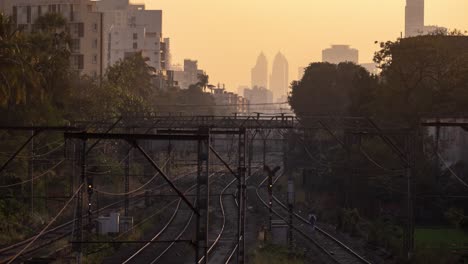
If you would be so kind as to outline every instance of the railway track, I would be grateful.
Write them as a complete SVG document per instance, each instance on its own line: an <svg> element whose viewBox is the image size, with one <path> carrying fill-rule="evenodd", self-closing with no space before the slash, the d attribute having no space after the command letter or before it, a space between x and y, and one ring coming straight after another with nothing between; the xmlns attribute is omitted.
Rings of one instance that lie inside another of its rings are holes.
<svg viewBox="0 0 468 264"><path fill-rule="evenodd" d="M149 238L147 243L140 247L129 257L122 260L112 259L107 260L105 263L117 263L115 262L124 263L158 263L164 256L175 244L174 240L179 240L184 234L191 224L194 214L186 205L182 203L182 199L178 198L171 201L175 206L174 210L168 220L156 234ZM184 194L188 195L195 190L196 184L191 186L184 191ZM226 173L220 173L216 172L209 175L210 179L219 174L219 176L223 176ZM162 241L168 242L164 244Z"/></svg>
<svg viewBox="0 0 468 264"><path fill-rule="evenodd" d="M238 203L235 195L231 196L225 196L226 192L236 186L232 185L238 181L234 179L223 188L219 196L219 204L222 220L222 224L220 230L217 235L216 238L211 245L208 251L209 255L208 263L229 263L233 258L237 250L238 243L237 242L237 213ZM253 176L259 171L257 166L257 170L253 172ZM203 258L201 258L198 263L202 262ZM248 176L245 181L249 180ZM237 194L237 188L236 190L236 196Z"/></svg>
<svg viewBox="0 0 468 264"><path fill-rule="evenodd" d="M300 225L290 225L301 237L315 246L331 261L335 263L346 264L364 263L369 264L371 263L359 254L343 243L322 229L318 227L313 231L308 221L295 212L294 217L303 223ZM274 203L272 211L274 215L288 224L288 207L277 198L278 197L273 196ZM267 179L267 177L261 181L256 190L258 198L265 207L269 209L267 202L262 197L260 193L262 187ZM274 184L282 176L280 175L275 179Z"/></svg>
<svg viewBox="0 0 468 264"><path fill-rule="evenodd" d="M177 202L176 207L168 221L158 233L151 238L149 242L136 251L133 255L121 263L178 263L175 259L181 260L183 258L187 258L190 263L191 259L186 256L182 256L181 249L174 249L176 242L171 242L167 245L160 243L152 243L158 240L162 241L166 240L168 241L181 239L187 231L193 219L194 213L188 210L185 211L181 210L181 199L175 199L171 203ZM219 186L218 202L219 210L218 220L220 221L219 227L215 227L216 224L211 225L210 237L215 237L208 249L209 258L207 263L228 263L235 251L237 243L236 241L237 223L237 206L232 195L228 195L228 191L233 191L237 179L229 181ZM197 185L193 185L185 192L188 193L194 189ZM204 259L203 255L197 262L202 263ZM193 252L189 254L193 259ZM223 176L227 173L225 173L219 176Z"/></svg>
<svg viewBox="0 0 468 264"><path fill-rule="evenodd" d="M22 262L32 257L38 251L70 235L73 230L73 225L76 220L70 220L47 231L33 244L18 258L16 262ZM32 237L0 249L0 264L7 263L26 245L36 237L32 235ZM112 203L93 211L93 213L107 213L123 206L124 199ZM145 198L145 191L141 191L133 196L130 201L132 205L139 203ZM173 181L175 181L183 179L193 174L193 172L190 172L178 177ZM159 185L151 190L158 190L167 186L167 182ZM83 216L84 220L87 216Z"/></svg>

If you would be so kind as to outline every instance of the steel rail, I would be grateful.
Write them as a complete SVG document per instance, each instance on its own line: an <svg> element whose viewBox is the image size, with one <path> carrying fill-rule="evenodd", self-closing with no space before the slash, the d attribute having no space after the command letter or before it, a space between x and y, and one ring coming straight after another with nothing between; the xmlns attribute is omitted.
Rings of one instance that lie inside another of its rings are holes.
<svg viewBox="0 0 468 264"><path fill-rule="evenodd" d="M330 239L344 249L349 253L359 259L362 263L371 264L371 262L370 262L353 250L333 236L321 228L316 225L315 224L315 229L320 233ZM310 222L298 214L294 212L293 214L295 218L299 219L299 220L308 225L310 225ZM288 210L288 207L283 203L275 196L273 194L273 198L283 209ZM283 174L281 174L275 179L276 180L272 183L275 184L279 178L283 176Z"/></svg>
<svg viewBox="0 0 468 264"><path fill-rule="evenodd" d="M322 251L331 259L336 263L340 263L332 254L319 243L314 239L301 230L295 226L288 223L287 219L286 219L279 214L276 210L272 209L273 214L274 214L284 221L289 226L295 230L300 234L307 240L311 242L316 246ZM260 194L259 191L261 186L268 178L269 177L265 177L265 178L257 187L256 192L257 196L262 203L266 208L269 208L267 202L266 202L262 199ZM279 178L280 176L276 177Z"/></svg>
<svg viewBox="0 0 468 264"><path fill-rule="evenodd" d="M179 212L180 206L182 200L183 199L179 198L177 199L173 199L178 201L178 203L171 217L163 227L150 241L140 248L133 254L123 262L121 263L124 264L128 263L132 260L143 252L143 251L163 234L174 220L178 212ZM191 215L181 233L180 232L174 240L177 240L184 233L191 221L193 217L194 212L192 211ZM170 244L169 244L167 248L157 257L153 260L152 264L153 263L163 256L175 243L174 242ZM186 193L192 191L197 185L195 184L191 186L183 193ZM215 172L208 176L210 178L217 174L219 172Z"/></svg>
<svg viewBox="0 0 468 264"><path fill-rule="evenodd" d="M63 233L59 233L56 238L50 238L48 242L37 247L31 248L24 253L29 253L33 252L38 249L42 248L44 245L48 245L54 242L63 238L72 232L71 230L66 231ZM4 253L13 249L18 248L26 244L32 240L36 236L32 236L32 237L0 249L0 255ZM69 227L77 220L71 220L67 222L53 228L42 234L45 235L53 233ZM95 212L112 208L116 205L120 204L125 200L121 199L120 201L114 202L103 207L93 211L94 214ZM137 202L144 198L145 194L142 192L132 197L132 202ZM163 183L150 190L157 190L167 186L167 183ZM182 176L176 178L175 180L179 180L188 176L194 172L190 172L185 174ZM0 264L5 263L6 259L1 259ZM87 216L82 216L85 217Z"/></svg>

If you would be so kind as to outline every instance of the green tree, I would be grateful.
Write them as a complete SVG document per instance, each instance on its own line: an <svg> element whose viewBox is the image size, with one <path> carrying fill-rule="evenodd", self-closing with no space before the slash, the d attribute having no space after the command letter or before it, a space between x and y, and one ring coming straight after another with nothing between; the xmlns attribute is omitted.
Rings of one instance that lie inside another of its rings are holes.
<svg viewBox="0 0 468 264"><path fill-rule="evenodd" d="M53 20L47 30L43 30L35 24L33 32L26 32L16 26L9 17L0 14L0 70L0 91L1 95L0 104L1 120L6 123L16 123L20 121L26 124L45 122L52 124L59 119L69 91L67 83L69 79L69 62L68 39L64 25L55 13ZM49 16L37 18L42 23L53 18Z"/></svg>
<svg viewBox="0 0 468 264"><path fill-rule="evenodd" d="M198 74L197 77L199 81L196 84L196 86L200 87L205 93L207 88L209 84L209 76L205 73L201 73L203 74Z"/></svg>
<svg viewBox="0 0 468 264"><path fill-rule="evenodd" d="M11 110L17 105L26 103L28 94L37 94L40 89L40 83L42 78L39 73L35 70L35 61L30 51L30 43L24 33L15 26L11 18L0 13L0 92L2 96L0 98L0 106L4 106Z"/></svg>
<svg viewBox="0 0 468 264"><path fill-rule="evenodd" d="M149 97L154 92L152 82L153 78L152 76L155 71L156 70L147 64L148 58L144 58L140 52L119 61L107 69L106 74L106 78L110 85L117 87L122 90L123 93L144 99Z"/></svg>
<svg viewBox="0 0 468 264"><path fill-rule="evenodd" d="M453 114L459 112L468 112L467 104L468 100L468 38L461 36L430 35L403 39L392 42L381 43L382 49L375 54L374 61L380 65L382 84L378 90L374 108L378 116L405 124L416 124L421 116L434 113L441 114Z"/></svg>
<svg viewBox="0 0 468 264"><path fill-rule="evenodd" d="M369 105L372 101L377 84L376 78L372 76L363 67L350 63L341 63L337 65L326 63L312 63L306 69L303 78L299 81L292 82L292 91L289 100L292 108L298 116L311 115L370 115Z"/></svg>

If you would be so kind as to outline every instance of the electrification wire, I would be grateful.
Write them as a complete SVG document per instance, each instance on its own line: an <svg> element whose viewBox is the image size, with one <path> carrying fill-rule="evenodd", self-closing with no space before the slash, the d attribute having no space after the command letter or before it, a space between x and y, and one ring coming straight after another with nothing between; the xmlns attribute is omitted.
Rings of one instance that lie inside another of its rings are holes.
<svg viewBox="0 0 468 264"><path fill-rule="evenodd" d="M44 148L46 148L59 142L63 141L63 139L61 138L57 140L49 143L47 143L42 146L37 147L36 150L40 150Z"/></svg>
<svg viewBox="0 0 468 264"><path fill-rule="evenodd" d="M439 152L437 152L437 154L439 158L444 164L446 168L447 168L454 178L455 178L463 185L468 188L468 184L456 174L448 164L443 158Z"/></svg>
<svg viewBox="0 0 468 264"><path fill-rule="evenodd" d="M45 156L53 152L64 145L66 143L63 143L53 149L45 153L40 154L36 154L32 156L33 157L36 157ZM36 151L50 146L63 140L61 139L50 143L43 145L45 146L38 147L34 149ZM18 155L15 157L20 158L30 158L32 157L30 155ZM14 153L4 152L0 152L0 155L6 156L10 156Z"/></svg>
<svg viewBox="0 0 468 264"><path fill-rule="evenodd" d="M258 106L269 105L279 105L290 104L287 102L278 102L276 103L265 103L245 104L246 103L238 104L219 104L211 105L191 104L182 104L162 105L156 105L156 107L225 107L244 106L252 106L260 105Z"/></svg>
<svg viewBox="0 0 468 264"><path fill-rule="evenodd" d="M361 146L359 148L360 151L366 158L367 159L376 166L382 169L383 170L387 171L391 171L395 172L399 170L390 169L385 167L370 157L368 153L366 151L365 152Z"/></svg>
<svg viewBox="0 0 468 264"><path fill-rule="evenodd" d="M62 143L62 144L51 150L45 153L41 154L35 154L34 153L33 158L39 157L46 156L57 151L59 149L65 145L65 143Z"/></svg>
<svg viewBox="0 0 468 264"><path fill-rule="evenodd" d="M13 263L19 256L23 254L23 252L27 250L37 239L43 235L46 231L57 219L64 211L75 197L81 189L83 186L83 184L81 184L72 196L65 204L55 217L43 228L39 234L34 237L26 246L13 257L9 260L8 264Z"/></svg>
<svg viewBox="0 0 468 264"><path fill-rule="evenodd" d="M159 172L157 172L153 177L144 184L138 188L134 190L128 192L122 193L115 193L107 192L95 189L96 192L101 193L106 195L115 196L123 196L132 194L142 189L154 180L159 174ZM172 156L172 154L165 162L162 168L165 168Z"/></svg>
<svg viewBox="0 0 468 264"><path fill-rule="evenodd" d="M302 138L298 137L297 137L303 144L304 149L309 157L320 165L326 167L330 169L331 167L330 165L323 162L317 158L313 156L307 147L305 142ZM285 138L285 134L280 130L277 131Z"/></svg>
<svg viewBox="0 0 468 264"><path fill-rule="evenodd" d="M7 188L16 186L24 184L35 180L49 173L56 168L66 160L64 159L61 160L46 171L39 175L30 179L20 182L12 184L6 185L4 185L0 186L0 188Z"/></svg>

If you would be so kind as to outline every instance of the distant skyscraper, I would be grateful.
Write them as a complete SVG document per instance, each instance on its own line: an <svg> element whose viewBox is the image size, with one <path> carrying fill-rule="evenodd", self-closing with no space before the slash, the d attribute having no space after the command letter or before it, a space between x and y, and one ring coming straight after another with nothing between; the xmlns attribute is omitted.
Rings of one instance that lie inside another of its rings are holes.
<svg viewBox="0 0 468 264"><path fill-rule="evenodd" d="M424 26L424 0L406 0L405 17L405 37L410 37L419 35L423 35L425 29Z"/></svg>
<svg viewBox="0 0 468 264"><path fill-rule="evenodd" d="M258 56L256 64L253 69L252 67L251 74L251 86L253 87L258 86L256 87L261 87L268 88L268 64L267 59L263 52Z"/></svg>
<svg viewBox="0 0 468 264"><path fill-rule="evenodd" d="M289 65L287 60L285 56L279 52L274 59L272 68L272 72L270 78L270 89L273 93L273 97L276 99L280 98L284 96L287 96L289 84Z"/></svg>
<svg viewBox="0 0 468 264"><path fill-rule="evenodd" d="M359 60L359 52L357 49L353 49L348 45L332 45L332 47L324 50L322 52L322 62L330 62L328 63L338 64L342 62L352 62L357 64Z"/></svg>

